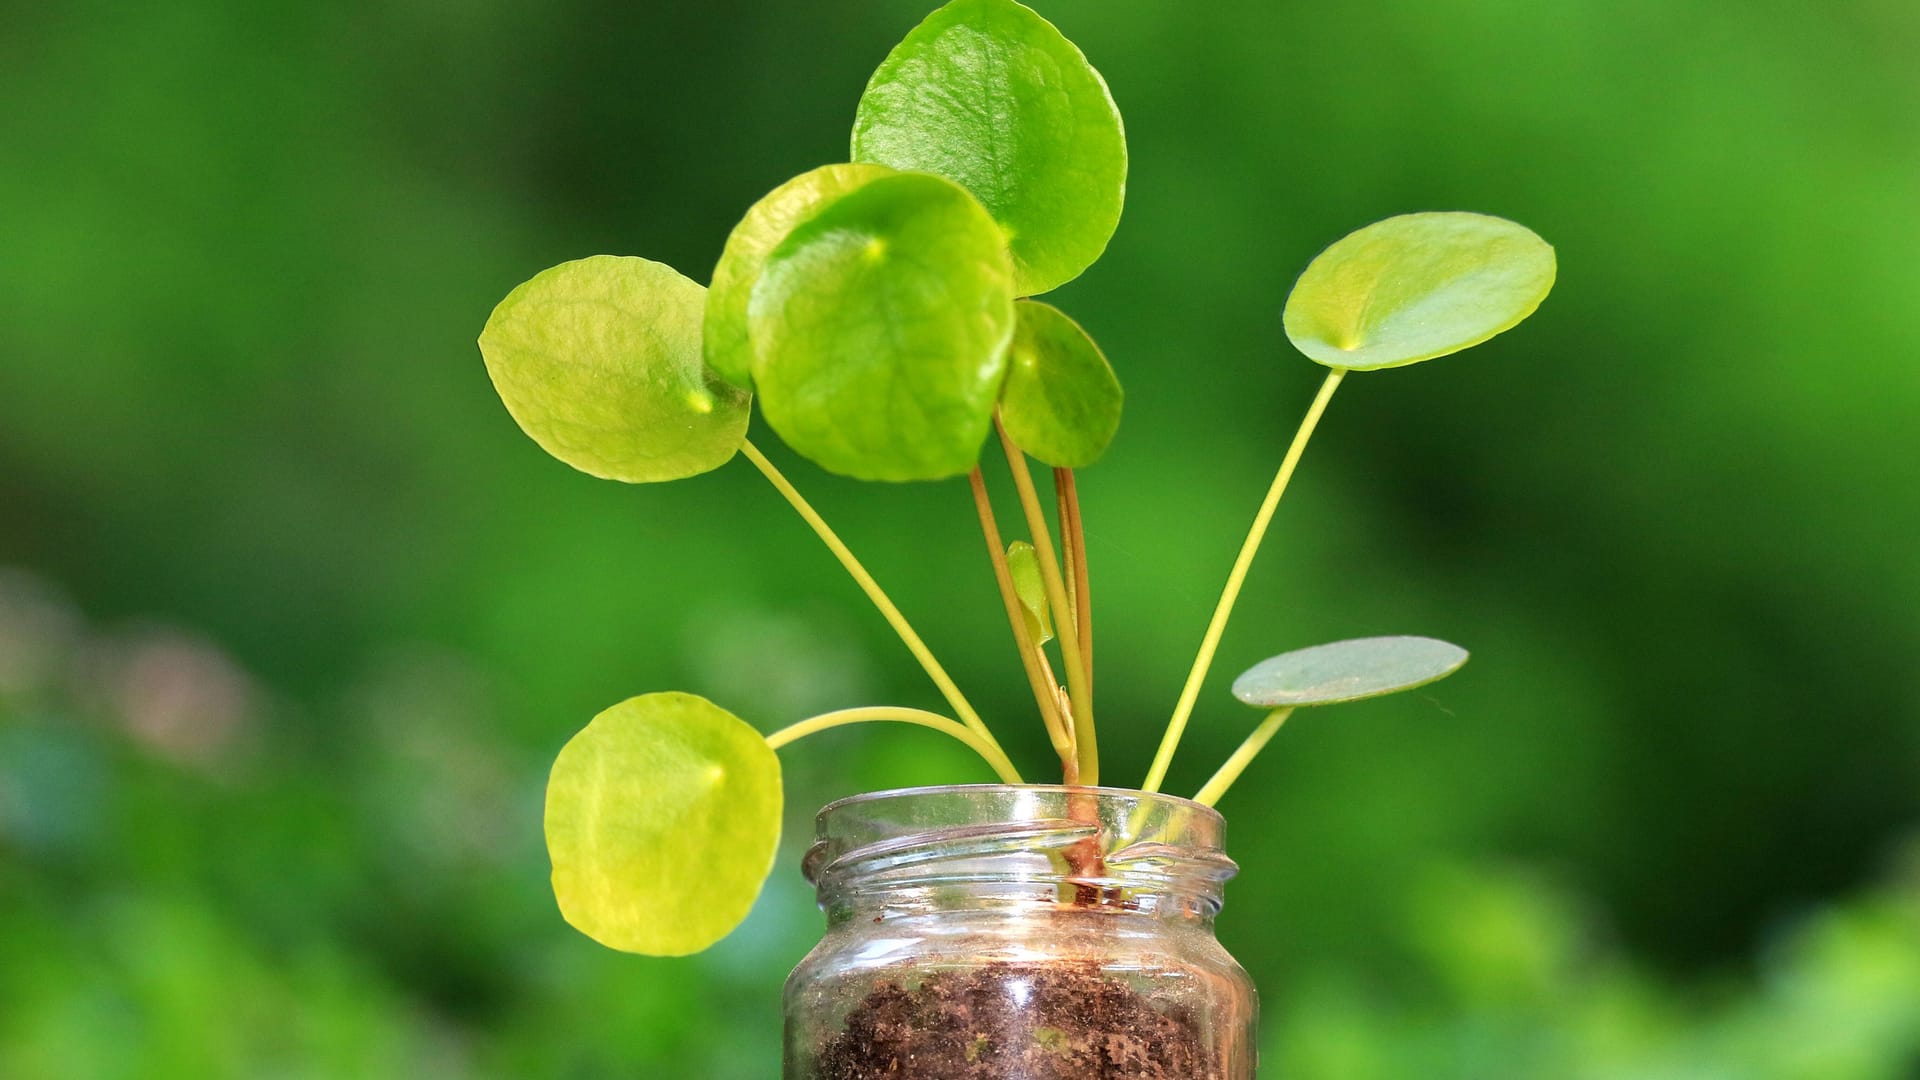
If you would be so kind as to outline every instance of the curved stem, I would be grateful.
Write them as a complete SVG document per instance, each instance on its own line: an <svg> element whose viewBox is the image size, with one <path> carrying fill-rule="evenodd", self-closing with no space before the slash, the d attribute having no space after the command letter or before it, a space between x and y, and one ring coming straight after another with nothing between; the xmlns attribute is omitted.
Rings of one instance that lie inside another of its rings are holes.
<svg viewBox="0 0 1920 1080"><path fill-rule="evenodd" d="M1071 736L1058 706L1056 685L1045 665L1045 654L1034 640L1027 626L1027 616L1014 588L1002 538L981 471L977 465L968 473L976 509L996 581L1019 654L1052 746L1061 758L1068 784L1078 782Z"/></svg>
<svg viewBox="0 0 1920 1080"><path fill-rule="evenodd" d="M749 440L743 442L742 451L794 508L838 559L918 661L963 723L998 752L1001 748L982 720L895 605L839 537L775 466Z"/></svg>
<svg viewBox="0 0 1920 1080"><path fill-rule="evenodd" d="M832 728L862 722L891 721L913 724L944 733L960 741L979 754L1003 781L1010 784L1022 784L1022 778L1000 747L971 729L951 719L927 711L899 707L879 706L834 711L800 721L765 737L769 746L776 750L800 738Z"/></svg>
<svg viewBox="0 0 1920 1080"><path fill-rule="evenodd" d="M1247 766L1279 729L1294 709L1290 707L1272 711L1207 782L1193 798L1202 805L1215 806L1218 800L1238 778Z"/></svg>
<svg viewBox="0 0 1920 1080"><path fill-rule="evenodd" d="M1160 789L1247 573L1282 496L1298 464L1307 443L1347 370L1332 368L1299 427L1237 557L1142 789L1153 793Z"/></svg>
<svg viewBox="0 0 1920 1080"><path fill-rule="evenodd" d="M1067 600L1065 586L1045 515L1041 508L1025 454L1007 434L996 413L995 423L1026 517L1051 608L1055 614L1054 624L1066 672L1073 717L1075 754L1079 767L1080 783L1090 787L1098 785L1098 752L1089 687L1079 640L1075 610Z"/></svg>

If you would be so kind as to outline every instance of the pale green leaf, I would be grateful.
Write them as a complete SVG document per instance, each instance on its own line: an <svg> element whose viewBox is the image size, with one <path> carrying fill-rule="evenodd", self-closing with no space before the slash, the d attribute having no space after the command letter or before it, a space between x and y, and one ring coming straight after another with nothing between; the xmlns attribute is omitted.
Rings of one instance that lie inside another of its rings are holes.
<svg viewBox="0 0 1920 1080"><path fill-rule="evenodd" d="M831 471L864 479L897 480L935 479L967 472L977 460L1004 377L1006 352L1014 327L1010 264L999 228L971 194L947 180L927 174L902 174L874 180L833 202L791 233L772 254L749 302L749 327L755 352L754 379L767 422L798 452Z"/></svg>
<svg viewBox="0 0 1920 1080"><path fill-rule="evenodd" d="M1121 118L1105 82L1077 48L1036 12L1012 0L954 0L929 15L885 59L870 80L858 108L852 140L853 160L942 174L968 187L988 208L1010 236L1018 295L1041 294L1076 277L1102 254L1117 224L1124 200L1127 156Z"/></svg>
<svg viewBox="0 0 1920 1080"><path fill-rule="evenodd" d="M1029 541L1017 540L1010 544L1007 553L1008 566L1016 595L1022 607L1029 634L1035 644L1043 645L1053 640L1054 635L1049 602L1034 546Z"/></svg>
<svg viewBox="0 0 1920 1080"><path fill-rule="evenodd" d="M1526 227L1498 217L1462 212L1404 214L1367 226L1338 241L1314 259L1293 288L1283 313L1286 333L1295 346L1313 360L1336 369L1369 370L1401 366L1446 355L1480 343L1518 324L1536 309L1551 289L1556 273L1555 251Z"/></svg>
<svg viewBox="0 0 1920 1080"><path fill-rule="evenodd" d="M758 731L710 702L690 694L668 692L634 697L602 712L564 747L552 769L546 796L545 830L555 895L566 921L605 946L625 951L664 956L694 953L718 941L745 918L771 869L781 824L781 774L777 757Z"/></svg>
<svg viewBox="0 0 1920 1080"><path fill-rule="evenodd" d="M748 325L748 305L753 285L758 281L768 256L791 231L836 198L873 179L893 173L882 165L834 164L813 169L782 184L753 205L731 232L713 274L706 301L703 342L706 362L716 372L739 387L752 387L752 353Z"/></svg>
<svg viewBox="0 0 1920 1080"><path fill-rule="evenodd" d="M667 266L641 258L596 256L554 266L517 287L494 309L478 342L496 390L519 426L551 455L591 475L635 483L673 480L709 471L728 461L745 441L750 395L716 377L702 361L701 330L706 290Z"/></svg>
<svg viewBox="0 0 1920 1080"><path fill-rule="evenodd" d="M1291 651L1262 661L1234 680L1233 695L1246 704L1264 707L1306 707L1358 700L1402 691L1431 683L1452 674L1468 660L1468 652L1444 641L1418 636L1387 636L1344 641Z"/></svg>
<svg viewBox="0 0 1920 1080"><path fill-rule="evenodd" d="M1091 465L1102 455L1119 427L1123 398L1122 388L1101 350L1078 324L1049 304L1024 299L1016 303L1017 327L1008 360L1008 373L1000 404L1001 420L1012 440L1032 456L1055 467L1079 468Z"/></svg>

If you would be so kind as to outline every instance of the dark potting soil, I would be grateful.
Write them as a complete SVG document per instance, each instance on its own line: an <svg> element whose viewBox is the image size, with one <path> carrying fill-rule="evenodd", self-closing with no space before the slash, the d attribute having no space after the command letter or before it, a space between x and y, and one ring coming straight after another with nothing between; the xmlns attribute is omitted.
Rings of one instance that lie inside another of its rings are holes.
<svg viewBox="0 0 1920 1080"><path fill-rule="evenodd" d="M892 981L877 986L850 1014L843 1029L822 1048L818 1076L825 1080L1218 1080L1218 1067L1195 1018L1182 1008L1160 1010L1122 981L1102 973L1096 965L997 963L965 971L932 974L911 989ZM1027 988L1022 1002L1018 986Z"/></svg>

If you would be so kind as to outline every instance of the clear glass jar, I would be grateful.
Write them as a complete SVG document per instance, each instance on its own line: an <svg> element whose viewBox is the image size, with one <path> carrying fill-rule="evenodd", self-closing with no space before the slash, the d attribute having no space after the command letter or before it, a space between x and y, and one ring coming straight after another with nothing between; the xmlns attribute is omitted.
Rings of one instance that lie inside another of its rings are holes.
<svg viewBox="0 0 1920 1080"><path fill-rule="evenodd" d="M1237 870L1221 849L1224 821L1216 811L1188 800L1119 789L983 785L911 789L858 796L824 807L804 867L829 921L824 938L790 975L785 988L784 1080L1253 1080L1256 1066L1257 997L1249 977L1213 936L1223 883Z"/></svg>

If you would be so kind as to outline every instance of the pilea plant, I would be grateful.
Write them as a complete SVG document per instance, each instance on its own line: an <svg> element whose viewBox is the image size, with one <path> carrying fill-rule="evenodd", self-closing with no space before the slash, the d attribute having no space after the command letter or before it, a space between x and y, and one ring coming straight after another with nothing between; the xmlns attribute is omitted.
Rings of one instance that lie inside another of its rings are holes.
<svg viewBox="0 0 1920 1080"><path fill-rule="evenodd" d="M1074 470L1093 465L1116 434L1124 395L1108 359L1074 320L1036 297L1076 277L1102 254L1120 218L1128 161L1121 119L1104 79L1051 23L1013 0L954 0L921 22L882 62L857 105L848 163L827 164L780 184L747 211L725 242L707 287L647 258L596 256L551 267L515 289L495 308L479 340L489 374L514 420L553 457L596 476L638 484L690 478L744 455L817 534L924 668L953 715L893 706L851 708L798 720L767 735L707 699L680 692L645 693L604 710L565 746L551 770L545 824L557 901L567 921L606 946L674 956L706 948L744 919L770 869L781 827L780 747L841 725L888 720L927 727L970 746L1006 784L1023 780L1000 743L886 593L790 481L747 437L752 402L793 451L835 474L896 482L967 478L1018 656L1065 785L1100 785L1090 581ZM1294 347L1327 370L1246 535L1141 790L1160 791L1254 556L1314 430L1348 374L1405 366L1458 352L1515 326L1542 302L1556 277L1553 249L1524 227L1496 217L1449 211L1394 216L1340 239L1311 261L1284 304L1283 327ZM1266 715L1195 797L1215 804L1293 711L1404 690L1449 675L1468 658L1462 649L1424 637L1375 637L1288 652L1257 665L1234 682L1234 696ZM1008 542L995 518L980 457L988 443L1003 454L1028 535ZM1029 459L1052 468L1051 525Z"/></svg>

